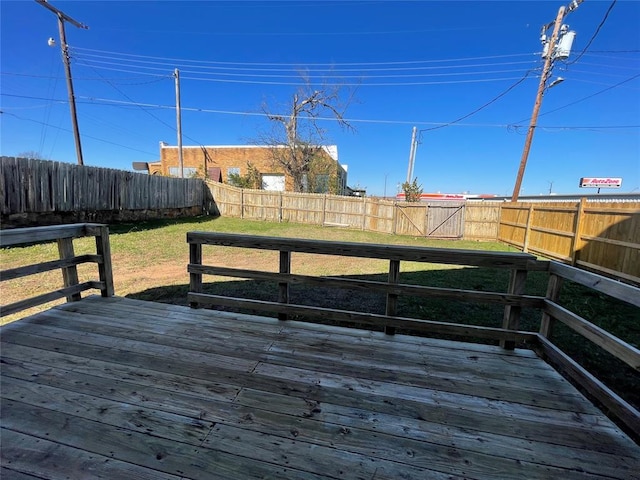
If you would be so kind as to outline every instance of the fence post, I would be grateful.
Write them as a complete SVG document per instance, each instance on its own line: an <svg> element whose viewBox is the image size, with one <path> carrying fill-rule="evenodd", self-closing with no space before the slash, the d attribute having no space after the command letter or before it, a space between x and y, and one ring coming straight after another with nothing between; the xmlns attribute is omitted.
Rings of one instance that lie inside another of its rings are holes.
<svg viewBox="0 0 640 480"><path fill-rule="evenodd" d="M114 295L114 289L112 265L111 256L109 231L108 226L99 226L99 234L95 235L96 251L99 256L101 256L101 260L98 264L99 275L100 281L104 283L104 286L101 290L101 297L109 297Z"/></svg>
<svg viewBox="0 0 640 480"><path fill-rule="evenodd" d="M517 269L512 269L508 289L508 294L519 295L524 295L527 276L527 270ZM510 330L518 330L521 308L519 305L507 305L505 307L502 328ZM500 346L505 349L512 350L515 348L515 341L500 340Z"/></svg>
<svg viewBox="0 0 640 480"><path fill-rule="evenodd" d="M390 260L389 268L388 283L391 284L396 284L399 282L400 270L400 260ZM397 306L398 296L397 294L387 293L386 304L386 310L385 312L386 316L397 316ZM385 326L385 333L389 335L395 335L395 327Z"/></svg>
<svg viewBox="0 0 640 480"><path fill-rule="evenodd" d="M530 237L532 220L533 220L534 208L533 204L530 205L528 210L523 245L523 252L526 253L528 252L528 246Z"/></svg>
<svg viewBox="0 0 640 480"><path fill-rule="evenodd" d="M559 297L562 284L562 278L552 273L549 278L546 295L546 298L555 303ZM553 318L543 311L539 333L546 338L550 338L555 321Z"/></svg>
<svg viewBox="0 0 640 480"><path fill-rule="evenodd" d="M67 259L75 257L72 238L62 238L57 240L60 259ZM62 271L64 287L70 287L79 284L77 266L73 264L73 266L62 268ZM81 293L75 293L66 297L68 303L69 302L81 300Z"/></svg>
<svg viewBox="0 0 640 480"><path fill-rule="evenodd" d="M321 224L323 227L326 221L326 212L327 198L327 194L325 193L323 197L323 202L321 220Z"/></svg>
<svg viewBox="0 0 640 480"><path fill-rule="evenodd" d="M241 197L240 208L241 210L240 215L241 213L240 218L244 219L244 189L241 189Z"/></svg>
<svg viewBox="0 0 640 480"><path fill-rule="evenodd" d="M198 243L189 243L189 259L190 265L195 265L197 266L202 265L202 244ZM203 288L202 277L202 273L198 273L190 272L190 291L196 293L202 293ZM190 308L198 308L199 305L198 302L190 302Z"/></svg>
<svg viewBox="0 0 640 480"><path fill-rule="evenodd" d="M499 206L497 231L496 236L496 240L499 241L504 241L500 238L501 236L501 228L503 216L503 204L502 202Z"/></svg>
<svg viewBox="0 0 640 480"><path fill-rule="evenodd" d="M393 224L392 227L392 232L394 236L397 232L397 211L399 207L396 201L394 201L392 219Z"/></svg>
<svg viewBox="0 0 640 480"><path fill-rule="evenodd" d="M578 259L578 253L583 246L583 243L581 239L581 234L582 226L585 214L584 211L586 203L586 198L582 197L577 207L577 211L574 226L574 235L572 239L570 256L571 258L571 265L575 266Z"/></svg>
<svg viewBox="0 0 640 480"><path fill-rule="evenodd" d="M361 228L364 232L365 229L366 223L367 201L367 197L365 196L363 196L362 211L362 224Z"/></svg>
<svg viewBox="0 0 640 480"><path fill-rule="evenodd" d="M290 274L291 264L291 251L280 251L279 266L279 270L280 274ZM289 303L289 282L279 282L279 296L278 300L280 303L287 304ZM278 320L287 320L288 318L287 313L278 313Z"/></svg>

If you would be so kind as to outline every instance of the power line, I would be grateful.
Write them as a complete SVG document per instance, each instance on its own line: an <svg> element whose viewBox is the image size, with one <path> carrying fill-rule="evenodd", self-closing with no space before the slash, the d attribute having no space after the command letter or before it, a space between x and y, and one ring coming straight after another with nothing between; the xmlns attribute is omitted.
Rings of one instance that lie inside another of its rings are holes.
<svg viewBox="0 0 640 480"><path fill-rule="evenodd" d="M110 51L91 49L80 47L69 47L74 51L83 51L103 53L118 55L129 57L155 59L170 61L174 64L180 62L222 65L232 65L257 67L262 66L285 66L298 68L301 67L311 67L322 66L330 68L336 68L342 66L354 66L397 65L426 64L477 60L523 56L532 56L531 52L516 54L508 54L487 56L455 58L453 59L398 61L388 62L356 62L334 63L309 63L305 64L293 63L255 62L231 62L200 60L195 60L166 57L152 56Z"/></svg>
<svg viewBox="0 0 640 480"><path fill-rule="evenodd" d="M123 148L139 152L156 157L157 155L156 153L152 153L124 145L114 142L102 139L94 136L83 134L83 137L89 138L105 143L114 145ZM12 116L20 120L27 121L39 124L44 123L33 119L25 118L9 112L0 111L0 113ZM69 129L62 127L47 124L47 126L53 128L69 132L72 132Z"/></svg>
<svg viewBox="0 0 640 480"><path fill-rule="evenodd" d="M480 107L461 117L457 119L442 125L425 129L420 130L420 134L426 131L430 131L452 125L461 121L477 113L495 102L515 88L527 78L532 71L529 71L519 80L491 100Z"/></svg>
<svg viewBox="0 0 640 480"><path fill-rule="evenodd" d="M517 79L520 77L500 77L498 78L472 79L466 80L432 81L416 82L418 81L396 82L378 82L374 83L352 82L340 83L341 86L348 87L378 87L401 86L416 86L439 85L467 84L474 83L481 83L507 81ZM204 81L222 83L246 84L259 85L299 86L301 82L283 82L228 79L205 78L199 77L184 76L183 79L198 81Z"/></svg>
<svg viewBox="0 0 640 480"><path fill-rule="evenodd" d="M616 4L617 0L613 0L609 6L602 20L596 29L594 33L582 51L573 61L567 64L570 65L575 63L583 56L597 36L601 29L605 23L611 11Z"/></svg>
<svg viewBox="0 0 640 480"><path fill-rule="evenodd" d="M340 82L340 85L346 87L377 87L400 86L416 86L457 84L480 83L515 80L520 77L499 77L497 78L490 78L467 80L433 81L418 82L414 81L398 82L378 82L374 83L352 82ZM181 76L182 79L197 81L205 81L209 82L251 85L295 86L300 86L303 80L291 81L269 81L253 80L231 79L211 78L192 76ZM133 70L93 65L94 68L98 68L104 70L114 71L144 75L150 75L157 76L157 74L148 74L144 72ZM85 65L83 62L79 65ZM88 64L85 66L92 66Z"/></svg>
<svg viewBox="0 0 640 480"><path fill-rule="evenodd" d="M136 107L140 105L148 108L175 109L174 105L148 104L141 104L110 99L80 96L79 99L92 100L78 103L87 104L96 104L116 106L132 106ZM450 122L445 123L425 121L405 120L365 119L348 118L343 120L353 123L388 124L407 125L405 124L420 125L454 125ZM182 107L183 111L229 115L267 117L270 115L260 112L234 111L189 107ZM540 128L573 130L592 129L617 129L640 128L640 125L588 126L568 126L540 126ZM470 123L462 124L458 123L454 126L465 127L490 128L503 128L510 129L523 127L526 125L479 123ZM4 96L24 98L65 102L64 100L44 99L46 98L1 93L0 95ZM314 117L314 120L325 121L337 121L332 117Z"/></svg>
<svg viewBox="0 0 640 480"><path fill-rule="evenodd" d="M56 76L44 75L28 74L16 72L11 72L1 71L0 75L14 76L31 78L54 79L58 80L64 77ZM102 81L104 80L117 81L145 78L141 75L136 77L120 77L109 79L104 78L103 76L97 77L73 77L77 80L93 81L97 80ZM168 73L167 75L154 75L159 78L154 80L136 83L126 83L123 85L143 85L155 83L171 77Z"/></svg>
<svg viewBox="0 0 640 480"><path fill-rule="evenodd" d="M177 128L169 124L142 106L142 105L138 104L130 97L120 89L114 85L110 80L104 79L106 83L107 83L124 97L130 101L136 104L140 109L153 118L165 126L169 128L175 132ZM185 134L184 136L197 144L201 144L201 143ZM99 72L95 71L97 75L101 76Z"/></svg>
<svg viewBox="0 0 640 480"><path fill-rule="evenodd" d="M266 66L259 64L238 64L238 66L228 66L234 64L228 63L178 60L169 59L165 61L142 60L110 55L79 53L74 56L85 61L107 64L134 66L151 69L148 65L163 66L167 68L173 68L177 63L181 63L181 68L198 68L208 70L218 70L225 71L229 70L244 71L273 72L282 71L291 72L295 65L285 64L273 64ZM393 62L394 66L376 67L343 68L338 65L330 65L324 68L309 68L304 71L315 72L327 72L331 73L340 72L395 71L427 70L484 67L523 64L530 64L529 60L521 61L463 64L459 65L419 66L397 66L397 63ZM433 61L422 61L420 62L411 62L410 65L417 65L421 63L433 63ZM129 63L115 63L106 61L111 60ZM300 68L301 64L294 67Z"/></svg>
<svg viewBox="0 0 640 480"><path fill-rule="evenodd" d="M375 74L345 75L340 72L333 72L341 79L353 79L355 78L371 80L391 78L441 77L448 76L479 75L520 72L524 69L522 67L517 69L508 69L481 71L459 72L437 73L417 73ZM301 74L292 71L284 74L274 73L251 72L247 73L220 71L208 72L210 71L204 71L181 69L181 72L198 75L215 76L226 78L234 77L247 78L263 78L267 79L276 78L299 78ZM129 65L117 62L103 61L100 60L88 62L82 58L78 64L87 66L95 70L95 68L101 68L101 65L108 65L129 67ZM166 68L143 66L143 68L159 71L164 71ZM528 65L532 62L522 62Z"/></svg>
<svg viewBox="0 0 640 480"><path fill-rule="evenodd" d="M631 49L629 50L593 50L590 52L591 54L606 53L640 53L640 49Z"/></svg>
<svg viewBox="0 0 640 480"><path fill-rule="evenodd" d="M640 77L640 73L623 81L592 94L569 103L551 110L544 112L538 116L543 116L569 107L596 96L618 87L635 79ZM515 123L520 123L529 119L522 119Z"/></svg>

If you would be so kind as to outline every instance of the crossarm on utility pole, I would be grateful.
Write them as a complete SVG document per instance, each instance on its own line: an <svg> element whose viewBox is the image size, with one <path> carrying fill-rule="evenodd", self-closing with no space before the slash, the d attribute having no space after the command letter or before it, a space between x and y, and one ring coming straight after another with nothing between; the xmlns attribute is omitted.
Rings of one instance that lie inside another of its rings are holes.
<svg viewBox="0 0 640 480"><path fill-rule="evenodd" d="M84 164L76 110L75 98L70 63L70 59L67 42L64 23L68 22L79 28L88 29L87 26L77 21L51 5L45 0L37 0L35 1L55 14L58 20L59 35L62 57L65 70L70 110L73 131L76 149L77 159L79 166Z"/></svg>

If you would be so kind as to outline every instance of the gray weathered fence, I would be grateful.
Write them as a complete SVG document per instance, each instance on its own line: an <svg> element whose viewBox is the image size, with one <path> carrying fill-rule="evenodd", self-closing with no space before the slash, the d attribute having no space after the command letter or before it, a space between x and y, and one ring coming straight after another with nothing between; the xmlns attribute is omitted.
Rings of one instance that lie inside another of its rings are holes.
<svg viewBox="0 0 640 480"><path fill-rule="evenodd" d="M201 179L183 179L155 176L113 169L83 166L73 164L40 160L8 157L0 157L0 195L2 199L1 210L3 220L20 215L72 212L86 214L92 212L154 211L187 209L196 214L201 214L204 202L204 187Z"/></svg>

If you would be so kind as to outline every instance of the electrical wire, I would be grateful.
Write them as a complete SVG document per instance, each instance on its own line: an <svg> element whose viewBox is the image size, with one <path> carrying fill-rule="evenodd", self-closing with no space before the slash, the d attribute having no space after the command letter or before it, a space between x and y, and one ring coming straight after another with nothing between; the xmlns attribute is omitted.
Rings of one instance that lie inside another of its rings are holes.
<svg viewBox="0 0 640 480"><path fill-rule="evenodd" d="M40 75L20 73L18 72L11 72L1 71L0 75L14 76L31 78L54 79L60 80L65 77L60 76ZM98 77L83 77L74 75L74 80L85 80L83 81L103 80L118 81L144 78L142 76L125 78L119 77L118 78L106 79L102 76ZM142 82L130 83L123 83L123 85L145 85L159 82L171 77L170 73L162 75L156 75L158 78L154 80Z"/></svg>
<svg viewBox="0 0 640 480"><path fill-rule="evenodd" d="M457 119L442 125L425 129L420 130L420 136L423 132L430 131L442 128L455 124L473 115L486 108L504 96L524 81L529 75L532 71L529 71L519 80L491 100L487 102L480 107L462 116Z"/></svg>
<svg viewBox="0 0 640 480"><path fill-rule="evenodd" d="M349 87L387 87L410 86L445 85L495 82L515 80L520 77L500 77L496 78L492 78L461 80L439 81L428 81L420 82L416 81L398 82L378 82L374 83L352 82L340 82L340 86ZM197 81L204 81L220 83L246 84L259 85L299 86L302 81L294 82L258 81L230 79L221 79L185 76L181 76L182 79Z"/></svg>
<svg viewBox="0 0 640 480"><path fill-rule="evenodd" d="M597 92L564 105L540 114L539 113L539 117L564 109L577 104L601 94L611 90L619 87L627 83L640 77L640 73L614 85L609 86L606 88ZM515 123L520 123L528 120L528 118L523 119Z"/></svg>
<svg viewBox="0 0 640 480"><path fill-rule="evenodd" d="M365 86L372 87L404 86L439 85L469 83L480 83L515 80L520 77L499 77L497 78L490 78L471 80L436 81L414 82L379 82L366 84L362 82L340 82L340 85L346 87L361 87ZM181 70L181 79L187 80L237 84L254 85L295 86L300 86L304 81L300 78L295 81L272 81L250 80L211 78L184 75L184 70ZM92 65L95 68L106 70L144 75L147 73L141 71ZM80 63L84 66L91 66L87 64ZM156 73L147 75L157 76Z"/></svg>
<svg viewBox="0 0 640 480"><path fill-rule="evenodd" d="M130 97L120 89L114 85L111 81L103 78L103 80L115 90L128 100L136 104L140 109L153 118L162 124L175 132L177 131L176 127L169 124L139 104L138 104ZM197 143L200 143L195 140L184 135L184 136ZM102 77L102 75L94 69L96 74Z"/></svg>
<svg viewBox="0 0 640 480"><path fill-rule="evenodd" d="M376 67L344 68L334 65L322 68L306 68L304 72L324 72L328 73L343 72L364 72L429 70L444 69L486 67L523 64L530 64L530 60L525 61L482 63L463 64L459 65L421 66L410 66ZM162 66L168 68L176 68L177 61L166 61L134 60L117 56L81 53L75 55L74 59L81 59L87 62L92 62L125 66L138 66L151 69L148 65ZM204 64L200 61L179 61L181 68L197 68L207 70L231 71L285 72L291 72L293 65L284 64L284 66L259 66L240 64L240 66L216 65L210 65L208 61ZM119 61L114 63L107 60ZM128 63L117 63L119 62L130 62ZM416 62L410 65L417 65Z"/></svg>
<svg viewBox="0 0 640 480"><path fill-rule="evenodd" d="M40 141L38 149L38 152L42 152L44 147L45 140L48 132L44 124L41 129ZM53 83L49 81L47 96L54 96L58 81L58 77L56 77ZM43 122L48 123L51 113L51 109L49 105L49 108L45 110L43 117ZM55 57L51 55L50 75L53 76ZM60 68L59 62L58 67Z"/></svg>
<svg viewBox="0 0 640 480"><path fill-rule="evenodd" d="M156 157L157 157L157 153L152 153L142 150L131 147L107 140L102 139L91 135L83 134L82 133L82 137L89 138L105 143L114 145L123 148L135 151ZM21 117L15 114L8 112L0 111L3 114L12 116L18 119L23 121L27 121L39 124L42 124L43 122L37 120ZM52 125L48 124L47 126L53 128L58 129L63 131L72 132L71 130L66 128Z"/></svg>
<svg viewBox="0 0 640 480"><path fill-rule="evenodd" d="M609 15L618 0L613 0L609 6L602 20L596 29L594 33L584 48L578 56L572 61L566 64L569 65L576 63L587 51L595 39L608 18Z"/></svg>
<svg viewBox="0 0 640 480"><path fill-rule="evenodd" d="M78 103L118 106L131 106L136 107L140 105L148 108L171 109L175 109L174 105L146 104L142 104L102 98L77 96L77 98L90 101L79 101ZM409 120L362 119L351 118L346 118L343 120L352 123L386 124L405 125L453 125L450 121L449 123ZM236 111L221 110L187 107L182 107L183 111L229 115L246 116L269 117L270 114L258 112ZM607 126L539 126L540 128L573 130L592 129L619 129L640 128L640 125L612 125ZM458 123L454 126L465 127L472 127L485 128L490 127L497 128L518 129L527 127L527 125L501 124L481 123L468 123L462 124ZM65 102L62 100L46 99L38 97L0 93L0 96L4 96ZM333 117L313 117L313 120L322 121L338 121ZM304 117L304 119L311 119L311 117ZM16 115L5 112L6 113L17 117ZM67 128L62 130L70 131ZM30 119L24 120L35 121Z"/></svg>
<svg viewBox="0 0 640 480"><path fill-rule="evenodd" d="M611 69L613 67L610 65L596 63L584 62L579 65L584 66L590 66L603 68L607 69ZM622 65L616 65L613 68L625 70L635 70L637 71L639 67L636 65L632 66Z"/></svg>
<svg viewBox="0 0 640 480"><path fill-rule="evenodd" d="M440 73L398 74L377 74L373 76L369 75L344 75L339 72L333 72L338 74L340 79L352 79L356 78L373 79L397 78L436 77L451 76L474 75L479 75L520 72L524 69L510 69L483 71L462 72ZM245 78L263 78L267 79L276 78L297 78L301 75L297 72L292 72L285 74L246 73L224 72L212 72L183 69L180 70L182 74L209 75L215 75L224 78L236 77ZM93 69L98 68L102 65L127 66L129 65L116 62L102 61L87 62L83 59L78 61L79 64L87 66ZM164 68L154 67L142 67L154 70L165 70ZM531 62L523 62L529 65Z"/></svg>
<svg viewBox="0 0 640 480"><path fill-rule="evenodd" d="M474 57L466 57L450 59L430 60L397 61L389 62L370 62L326 63L309 63L301 65L300 63L248 62L230 62L199 60L193 60L167 57L163 57L143 55L92 49L80 47L70 46L71 51L79 51L94 52L110 54L136 58L145 58L169 61L173 62L190 63L194 62L204 64L245 66L256 67L263 66L296 67L294 68L323 66L330 68L337 68L341 66L372 66L381 65L385 66L394 65L402 65L439 63L500 58L504 58L522 56L532 56L531 52L516 54L509 54Z"/></svg>

